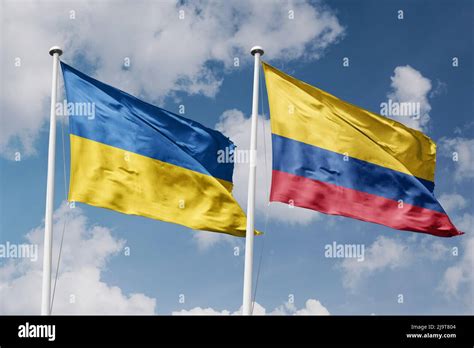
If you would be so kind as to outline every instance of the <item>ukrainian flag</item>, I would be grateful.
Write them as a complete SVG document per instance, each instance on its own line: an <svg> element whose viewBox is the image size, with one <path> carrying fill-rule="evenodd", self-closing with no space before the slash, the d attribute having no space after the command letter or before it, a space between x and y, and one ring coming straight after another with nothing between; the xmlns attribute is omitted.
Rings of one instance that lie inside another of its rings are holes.
<svg viewBox="0 0 474 348"><path fill-rule="evenodd" d="M126 93L83 74L65 63L61 63L68 102L71 151L70 185L68 199L129 214L138 215L183 225L198 230L222 232L238 236L245 236L246 216L232 195L233 163L217 163L218 151L234 151L234 144L221 133L205 127L200 124L144 102ZM92 109L93 113L78 112Z"/></svg>
<svg viewBox="0 0 474 348"><path fill-rule="evenodd" d="M271 114L273 164L271 194L270 200L315 210L328 214L344 216L380 224L396 229L420 232L446 237L462 234L453 224L433 194L436 153L436 145L431 139L419 131L411 129L399 123L343 101L328 93L296 79L264 63L264 70Z"/></svg>

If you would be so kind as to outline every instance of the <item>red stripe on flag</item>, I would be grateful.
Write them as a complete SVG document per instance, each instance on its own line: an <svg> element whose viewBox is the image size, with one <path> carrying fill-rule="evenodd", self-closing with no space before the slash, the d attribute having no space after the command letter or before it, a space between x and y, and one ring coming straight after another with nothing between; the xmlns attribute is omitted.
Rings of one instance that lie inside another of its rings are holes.
<svg viewBox="0 0 474 348"><path fill-rule="evenodd" d="M327 214L344 216L388 226L395 229L426 233L442 237L450 237L462 234L451 222L446 214L432 210L404 203L400 208L397 201L355 190L279 171L273 169L272 176L272 184L270 200L280 202L314 210Z"/></svg>

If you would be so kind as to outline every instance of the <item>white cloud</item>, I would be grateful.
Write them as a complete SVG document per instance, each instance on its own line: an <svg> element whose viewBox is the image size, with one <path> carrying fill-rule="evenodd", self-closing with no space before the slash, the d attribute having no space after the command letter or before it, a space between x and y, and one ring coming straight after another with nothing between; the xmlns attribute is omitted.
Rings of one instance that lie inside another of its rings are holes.
<svg viewBox="0 0 474 348"><path fill-rule="evenodd" d="M448 267L444 273L438 289L445 294L448 298L452 298L454 296L459 296L463 297L466 305L470 311L474 310L473 293L474 295L474 238L472 235L474 232L474 215L466 213L461 216L457 222L460 229L467 233L459 238L462 246L459 251L459 261L452 266Z"/></svg>
<svg viewBox="0 0 474 348"><path fill-rule="evenodd" d="M439 200L443 208L449 213L453 213L458 210L462 209L466 207L468 202L462 195L455 193L449 194L443 193L439 198Z"/></svg>
<svg viewBox="0 0 474 348"><path fill-rule="evenodd" d="M173 311L171 315L241 315L242 311L242 305L239 310L232 312L228 310L224 310L220 311L209 307L207 308L196 307L189 310L183 309L179 311ZM266 315L266 309L256 302L255 301L252 315Z"/></svg>
<svg viewBox="0 0 474 348"><path fill-rule="evenodd" d="M327 315L331 314L318 300L312 299L308 299L305 304L305 307L298 309L294 305L287 302L268 313L265 308L256 302L255 302L253 310L253 315ZM210 308L195 307L195 308L188 310L183 310L172 312L172 315L231 315L231 311L227 310L223 310L221 311ZM240 315L242 312L242 306L239 310L232 312L232 315Z"/></svg>
<svg viewBox="0 0 474 348"><path fill-rule="evenodd" d="M321 214L314 211L300 208L290 208L289 206L277 203L272 203L270 207L268 203L271 181L272 164L271 151L272 147L271 138L270 122L259 115L257 150L257 168L256 191L256 210L262 214L268 213L271 220L284 221L291 224L307 224L320 218ZM215 128L229 137L236 145L238 151L248 151L250 143L250 137L251 119L245 117L241 111L234 109L226 111L222 114ZM244 163L235 163L233 180L234 184L233 194L240 204L245 209L247 205L247 195L249 168L248 162Z"/></svg>
<svg viewBox="0 0 474 348"><path fill-rule="evenodd" d="M223 79L222 65L226 71L233 69L234 57L241 59L241 67L250 62L249 48L257 43L265 47L267 59L317 58L326 47L340 38L344 32L334 14L326 7L304 1L291 1L284 5L277 1L238 0L228 1L168 1L164 2L98 1L71 1L65 2L37 1L23 1L20 6L15 0L2 1L1 17L3 36L1 51L2 93L1 98L2 132L0 138L0 151L7 157L12 157L12 151L21 150L25 156L35 153L34 143L39 130L47 119L51 79L51 58L46 51L57 43L65 49L63 60L69 63L85 62L92 67L87 71L103 81L153 102L158 102L177 91L214 96L219 89ZM123 65L125 58L130 58L130 66L127 70ZM294 11L295 20L288 18L288 10ZM16 58L21 58L21 67L15 67ZM179 10L184 11L184 19L179 19Z"/></svg>
<svg viewBox="0 0 474 348"><path fill-rule="evenodd" d="M453 138L444 137L439 142L440 154L451 159L455 168L454 177L457 182L465 179L474 179L474 139L464 138L459 137Z"/></svg>
<svg viewBox="0 0 474 348"><path fill-rule="evenodd" d="M256 302L254 302L252 310L252 314L255 315L266 315L266 309L258 303ZM243 306L242 305L239 309L239 310L233 312L233 315L241 315L242 313Z"/></svg>
<svg viewBox="0 0 474 348"><path fill-rule="evenodd" d="M426 237L422 239L420 248L417 253L420 258L423 257L427 258L431 260L439 260L446 259L449 255L450 250L441 240L437 239L433 241L433 237Z"/></svg>
<svg viewBox="0 0 474 348"><path fill-rule="evenodd" d="M304 308L300 309L295 312L295 315L328 315L330 314L328 310L318 301L314 299L310 299L306 301L305 306Z"/></svg>
<svg viewBox="0 0 474 348"><path fill-rule="evenodd" d="M394 70L394 74L391 78L391 84L392 90L387 95L388 98L392 100L392 102L403 103L409 102L412 103L419 103L420 107L420 113L419 117L403 116L389 116L393 119L415 129L424 130L430 119L429 113L431 108L428 98L432 85L430 79L426 78L417 70L408 65L404 66L397 66Z"/></svg>
<svg viewBox="0 0 474 348"><path fill-rule="evenodd" d="M364 260L360 263L355 259L349 258L344 260L336 266L343 271L343 286L354 291L363 281L376 274L386 270L393 270L407 267L415 261L420 262L445 262L453 259L453 249L441 239L435 239L429 236L414 233L404 240L397 240L382 236L378 237L370 246L365 248ZM445 270L437 289L448 297L459 296L463 297L467 305L473 308L472 295L474 291L474 239L471 235L474 231L474 215L468 213L460 214L468 205L469 201L460 194L442 194L440 199L444 206L449 212L457 227L466 234L457 238L461 245L459 253L459 260Z"/></svg>
<svg viewBox="0 0 474 348"><path fill-rule="evenodd" d="M242 239L227 234L221 233L210 233L212 232L193 230L193 240L197 245L199 250L205 251L214 246L218 244L225 243L234 246L243 246L244 243Z"/></svg>
<svg viewBox="0 0 474 348"><path fill-rule="evenodd" d="M474 127L474 121L469 121L471 122L467 122L461 126L457 126L454 130L454 134L460 136L464 134L470 134L471 129Z"/></svg>
<svg viewBox="0 0 474 348"><path fill-rule="evenodd" d="M190 310L184 310L176 311L172 312L172 315L230 315L230 312L226 310L220 311L215 310L211 308L206 308L196 307Z"/></svg>
<svg viewBox="0 0 474 348"><path fill-rule="evenodd" d="M53 314L155 314L156 300L140 293L124 294L119 287L109 285L101 280L101 274L106 268L109 259L123 250L125 241L114 238L109 229L99 226L88 226L87 219L81 212L79 208L71 209L65 204L54 213L53 265L53 278L55 273L62 229L66 220L67 222L56 290L53 310ZM27 243L36 244L38 248L38 262L32 262L28 259L10 259L5 265L0 268L0 314L39 314L41 301L41 285L44 227L38 227L29 232L26 236Z"/></svg>
<svg viewBox="0 0 474 348"><path fill-rule="evenodd" d="M302 309L297 309L294 303L287 302L280 306L275 309L271 314L276 315L330 315L329 311L317 300L313 299L308 299L305 304L305 307L301 308Z"/></svg>
<svg viewBox="0 0 474 348"><path fill-rule="evenodd" d="M387 269L395 269L407 265L412 256L407 244L393 239L382 236L379 236L370 246L365 249L364 261L360 262L353 258L348 258L341 262L339 266L343 269L343 285L348 288L353 289L357 287L360 283L363 280L375 273Z"/></svg>

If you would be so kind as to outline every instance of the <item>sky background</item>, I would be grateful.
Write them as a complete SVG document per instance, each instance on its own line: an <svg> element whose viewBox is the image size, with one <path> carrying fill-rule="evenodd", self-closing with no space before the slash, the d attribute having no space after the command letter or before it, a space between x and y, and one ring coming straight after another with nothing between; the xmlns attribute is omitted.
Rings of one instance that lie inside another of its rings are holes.
<svg viewBox="0 0 474 348"><path fill-rule="evenodd" d="M0 189L0 243L35 243L42 253L52 59L47 52L53 44L64 48L62 60L89 75L175 113L184 104L185 116L226 133L242 150L249 146L253 66L249 48L258 43L265 48L264 60L289 74L363 108L379 113L381 103L390 100L420 102L422 113L420 120L396 119L423 131L437 143L436 195L456 226L467 234L452 239L395 230L378 225L268 202L271 165L268 105L264 84L260 103L256 227L266 232L255 239L255 279L258 275L255 314L474 314L474 218L473 21L473 1L377 1L363 0L305 1L63 1L1 1ZM53 310L54 314L173 314L231 314L239 311L242 301L244 239L207 232L194 231L184 227L80 204L71 207L65 204L64 164L68 179L69 143L66 133L64 143L58 119L53 267L54 276L62 230L66 222L65 235ZM0 314L40 313L42 256L37 260L0 258ZM364 245L364 261L325 257L325 245L334 243ZM234 194L245 210L248 164L237 164L234 173ZM345 57L349 58L349 66L342 65ZM64 94L61 81L60 98Z"/></svg>

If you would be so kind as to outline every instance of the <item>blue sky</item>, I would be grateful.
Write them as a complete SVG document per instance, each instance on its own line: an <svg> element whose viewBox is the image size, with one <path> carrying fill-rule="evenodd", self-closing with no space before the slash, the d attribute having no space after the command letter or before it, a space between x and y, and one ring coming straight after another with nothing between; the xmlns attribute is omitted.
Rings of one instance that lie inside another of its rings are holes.
<svg viewBox="0 0 474 348"><path fill-rule="evenodd" d="M188 117L213 128L220 122L229 136L250 131L244 118L250 116L253 67L248 49L259 42L266 50L263 59L290 74L350 102L378 113L390 94L402 102L407 95L421 104L430 120L418 126L438 144L435 192L456 225L467 235L448 239L394 230L378 225L289 208L275 203L257 210L256 225L263 230L267 212L270 218L264 236L255 239L255 267L263 251L256 300L269 314L276 309L288 315L310 307L319 315L324 307L330 314L473 314L473 185L474 139L472 86L473 82L473 4L469 1L348 1L315 2L267 1L264 6L252 1L240 3L193 3L154 2L92 3L97 9L72 2L61 5L43 0L44 8L36 9L26 2L3 2L2 73L13 79L16 92L7 92L7 79L2 80L2 128L0 170L0 243L41 242L45 194L51 60L46 51L58 41L65 49L62 60L95 77L176 113L182 104ZM70 249L77 239L88 240L99 227L102 239L90 242L98 253L74 252L75 257L97 257L98 261L66 259L57 287L58 313L115 313L136 312L166 314L183 310L198 314L200 310L236 312L242 304L243 239L193 231L176 225L79 204L74 209L62 208L55 233L57 238L64 217L77 223L65 229ZM37 298L40 264L32 266L29 261L1 259L1 313L39 312ZM333 242L365 245L365 261L325 258L324 246ZM55 210L65 198L63 171L61 128L58 122ZM58 14L51 24L39 19L23 27L19 24L34 11L49 11ZM244 204L246 166L234 174L238 199ZM184 29L171 22L153 25L168 13L177 15L182 8L186 16ZM95 270L98 278L88 293L81 282L84 269ZM128 11L144 12L142 24L120 16ZM7 38L11 33L34 42L30 48ZM126 70L122 67L128 44L132 64ZM236 144L245 149L246 135L239 135ZM257 200L265 201L266 188L260 188ZM264 92L263 109L268 119L268 103ZM30 294L31 301L18 301L17 296ZM264 163L259 162L259 178L264 176ZM223 125L221 115L227 113L231 120ZM12 66L16 57L21 57L21 67ZM66 137L66 167L69 163L68 142ZM349 67L342 66L344 56L349 58ZM193 18L198 8L202 10L200 19ZM240 256L234 256L234 247L240 247ZM293 23L286 17L294 9ZM452 161L452 153L457 152L459 161ZM453 67L453 57L457 57L460 65ZM130 247L130 256L124 255L124 247ZM70 294L76 295L76 302L70 303ZM118 302L97 300L103 296ZM180 293L186 297L184 303L179 303ZM232 66L237 56L241 66ZM20 152L21 161L11 159ZM396 18L401 9L405 18ZM71 21L71 9L77 12ZM280 24L282 31L271 24Z"/></svg>

